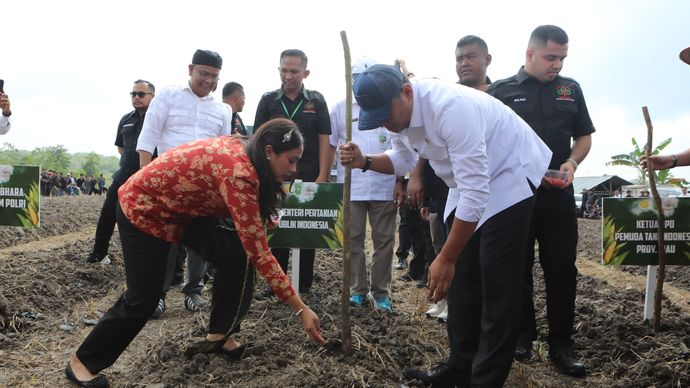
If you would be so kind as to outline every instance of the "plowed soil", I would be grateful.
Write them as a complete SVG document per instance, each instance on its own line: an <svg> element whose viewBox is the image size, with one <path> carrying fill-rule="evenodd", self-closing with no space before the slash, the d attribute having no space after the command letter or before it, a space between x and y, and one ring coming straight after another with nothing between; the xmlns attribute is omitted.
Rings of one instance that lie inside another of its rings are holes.
<svg viewBox="0 0 690 388"><path fill-rule="evenodd" d="M184 309L180 291L169 292L168 309L162 319L151 320L114 366L104 372L115 386L322 387L394 387L421 386L402 377L402 369L409 366L426 367L445 359L448 350L444 324L423 317L428 306L424 291L396 279L393 286L393 315L382 314L368 306L352 310L353 353L345 356L335 347L319 347L307 339L299 322L286 305L276 301L255 302L237 340L251 345L243 361L231 361L219 356L198 355L190 361L182 355L187 345L204 337L209 311L191 313ZM92 246L95 227L103 197L80 196L42 199L42 228L31 230L0 227L0 386L70 386L64 376L64 365L103 312L112 305L124 288L123 265L117 232L111 242L110 264L84 264ZM550 364L544 339L535 343L535 356L526 363L514 363L506 387L690 387L690 273L686 267L669 267L662 316L662 331L654 333L649 322L643 321L644 271L640 268L604 268L600 266L600 221L580 220L579 274L574 343L589 372L586 377L577 379L559 374ZM324 336L333 341L341 336L340 301L342 254L338 251L321 251L317 254L318 280L305 300L320 317ZM535 266L538 320L541 334L546 335L546 317L541 269Z"/></svg>

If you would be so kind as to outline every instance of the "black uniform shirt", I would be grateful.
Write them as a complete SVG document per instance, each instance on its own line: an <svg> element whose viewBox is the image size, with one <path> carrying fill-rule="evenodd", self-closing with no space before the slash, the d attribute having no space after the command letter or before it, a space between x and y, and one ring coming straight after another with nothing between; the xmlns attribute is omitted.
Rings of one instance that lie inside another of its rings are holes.
<svg viewBox="0 0 690 388"><path fill-rule="evenodd" d="M500 100L516 112L522 119L526 121L551 150L553 154L549 168L558 170L563 163L569 158L571 149L571 139L591 134L595 129L590 118L582 91L578 83L574 79L558 76L550 82L543 83L532 77L525 72L523 67L515 76L494 82L486 92Z"/></svg>
<svg viewBox="0 0 690 388"><path fill-rule="evenodd" d="M120 170L128 176L132 174L138 170L140 164L139 155L136 149L138 137L141 131L145 116L139 114L136 110L124 115L119 123L115 142L115 146L125 148L120 158Z"/></svg>
<svg viewBox="0 0 690 388"><path fill-rule="evenodd" d="M543 83L526 73L523 66L517 74L509 78L497 81L491 84L487 92L507 105L526 121L553 153L549 168L559 170L561 165L569 158L571 150L571 140L596 132L588 112L583 93L579 85L575 80L565 77L558 76L549 82ZM551 205L559 203L574 204L572 184L564 190L544 190L540 187L537 205Z"/></svg>
<svg viewBox="0 0 690 388"><path fill-rule="evenodd" d="M319 175L319 134L330 135L331 129L329 111L325 99L319 92L303 88L295 100L290 100L280 89L264 94L261 99L257 108L254 124L255 130L270 119L277 118L288 118L296 123L304 138L304 150L297 169L297 178L307 181L314 181Z"/></svg>
<svg viewBox="0 0 690 388"><path fill-rule="evenodd" d="M231 133L234 134L239 134L245 136L247 135L246 127L245 127L241 118L237 112L233 112L231 122Z"/></svg>

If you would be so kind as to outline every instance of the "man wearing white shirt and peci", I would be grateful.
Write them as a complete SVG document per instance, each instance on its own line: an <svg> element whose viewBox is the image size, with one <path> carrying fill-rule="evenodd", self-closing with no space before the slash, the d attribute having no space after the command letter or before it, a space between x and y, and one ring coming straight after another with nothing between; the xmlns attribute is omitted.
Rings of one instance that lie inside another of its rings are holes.
<svg viewBox="0 0 690 388"><path fill-rule="evenodd" d="M166 88L156 95L149 106L137 144L137 150L140 156L140 164L142 168L151 161L153 152L157 147L158 155L162 154L170 149L192 141L216 137L230 134L232 112L230 106L214 99L211 93L216 90L223 59L218 53L208 50L197 50L188 69L190 78L187 85ZM197 253L187 249L187 281L184 286L185 306L189 311L197 311L208 303L201 295L204 276L207 270L207 265ZM158 307L154 313L154 317L160 316L165 309L165 294L172 280L175 252L171 252L170 272Z"/></svg>
<svg viewBox="0 0 690 388"><path fill-rule="evenodd" d="M0 79L0 135L6 134L11 128L10 117L12 113L10 107L10 102L9 97L5 94L3 89L4 85L4 81Z"/></svg>
<svg viewBox="0 0 690 388"><path fill-rule="evenodd" d="M435 302L448 294L449 315L447 324L450 348L450 358L429 370L405 369L405 375L431 385L502 386L511 367L517 338L526 247L535 191L548 167L552 153L526 123L504 104L482 92L457 84L450 84L436 79L408 80L395 66L373 65L366 70L354 81L354 94L360 108L359 129L364 130L383 126L398 135L392 139L392 150L372 155L364 155L356 143L350 143L340 146L340 161L344 164L388 174L403 175L413 167L419 157L428 159L435 172L450 188L444 217L451 226L447 240L429 269L429 294Z"/></svg>
<svg viewBox="0 0 690 388"><path fill-rule="evenodd" d="M396 207L394 201L394 193L396 181L396 176L361 169L353 169L351 176L351 224L351 249L350 304L355 307L363 306L367 299L371 300L375 308L387 312L392 312L391 291L392 265L395 231ZM391 149L390 133L382 127L367 131L359 131L357 127L359 108L355 100L352 104L352 140L359 145L364 153L380 153ZM342 100L335 105L330 114L332 134L328 138L333 149L346 141L346 101ZM367 265L365 245L367 215L369 220L373 245L370 280L367 275ZM368 67L376 63L372 58L362 57L353 63L352 72L354 79ZM338 169L337 180L343 183L344 169L341 164Z"/></svg>

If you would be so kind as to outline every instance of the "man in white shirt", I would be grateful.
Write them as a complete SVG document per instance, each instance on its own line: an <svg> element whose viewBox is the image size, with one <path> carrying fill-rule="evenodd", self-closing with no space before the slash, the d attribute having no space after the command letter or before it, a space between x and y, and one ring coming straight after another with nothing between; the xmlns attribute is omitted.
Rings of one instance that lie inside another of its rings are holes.
<svg viewBox="0 0 690 388"><path fill-rule="evenodd" d="M232 113L230 106L215 100L211 94L217 87L219 75L222 65L222 59L218 53L207 50L197 50L188 68L190 79L187 85L166 88L156 95L149 106L137 144L140 160L140 168L151 162L153 152L157 148L158 154L162 154L170 149L192 141L230 134ZM203 278L208 267L198 254L188 250L187 261L187 282L182 290L185 295L185 307L191 311L197 311L208 302L200 295L203 288ZM158 307L154 314L160 316L165 309L165 293L172 280L175 254L171 254L169 275L166 279L166 286Z"/></svg>
<svg viewBox="0 0 690 388"><path fill-rule="evenodd" d="M360 107L359 129L364 130L383 126L398 135L392 135L393 150L373 155L364 155L356 144L349 143L340 147L340 159L343 164L389 174L403 175L413 167L419 157L428 159L435 172L450 188L444 216L452 225L446 242L429 269L429 292L435 302L448 294L449 307L448 324L450 354L447 361L436 366L430 372L414 369L405 369L406 376L434 385L460 385L501 386L510 371L517 338L526 247L535 191L549 164L551 152L524 121L502 103L480 91L434 79L409 81L393 66L375 64L362 73L354 83L355 97Z"/></svg>
<svg viewBox="0 0 690 388"><path fill-rule="evenodd" d="M372 171L353 169L351 176L351 224L351 248L350 305L357 307L362 306L367 299L371 300L375 308L392 313L391 292L392 266L396 211L396 207L393 200L396 181L395 176L382 174ZM379 153L391 149L390 137L388 131L382 127L367 131L358 131L357 125L359 108L354 100L352 106L352 140L361 146L362 152ZM342 100L335 105L330 114L332 134L328 138L333 149L346 141L346 101ZM367 274L365 243L367 215L369 219L374 251L372 255L370 283ZM363 57L356 61L351 69L354 79L369 66L374 65L375 61L371 58ZM344 168L339 164L337 178L338 182L344 182Z"/></svg>
<svg viewBox="0 0 690 388"><path fill-rule="evenodd" d="M0 135L6 134L11 128L11 124L9 118L12 113L10 107L10 101L8 96L0 88L0 109L2 113L0 115Z"/></svg>

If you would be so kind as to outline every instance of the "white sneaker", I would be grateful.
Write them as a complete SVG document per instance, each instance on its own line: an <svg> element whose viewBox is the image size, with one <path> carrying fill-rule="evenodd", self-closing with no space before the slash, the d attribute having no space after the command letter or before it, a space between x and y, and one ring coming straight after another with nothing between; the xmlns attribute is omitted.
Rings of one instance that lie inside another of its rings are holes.
<svg viewBox="0 0 690 388"><path fill-rule="evenodd" d="M438 322L446 323L447 322L448 314L448 307L446 306L444 310L439 314L437 318Z"/></svg>
<svg viewBox="0 0 690 388"><path fill-rule="evenodd" d="M447 301L445 298L433 305L431 307L426 313L427 318L437 318L446 308L447 310Z"/></svg>

